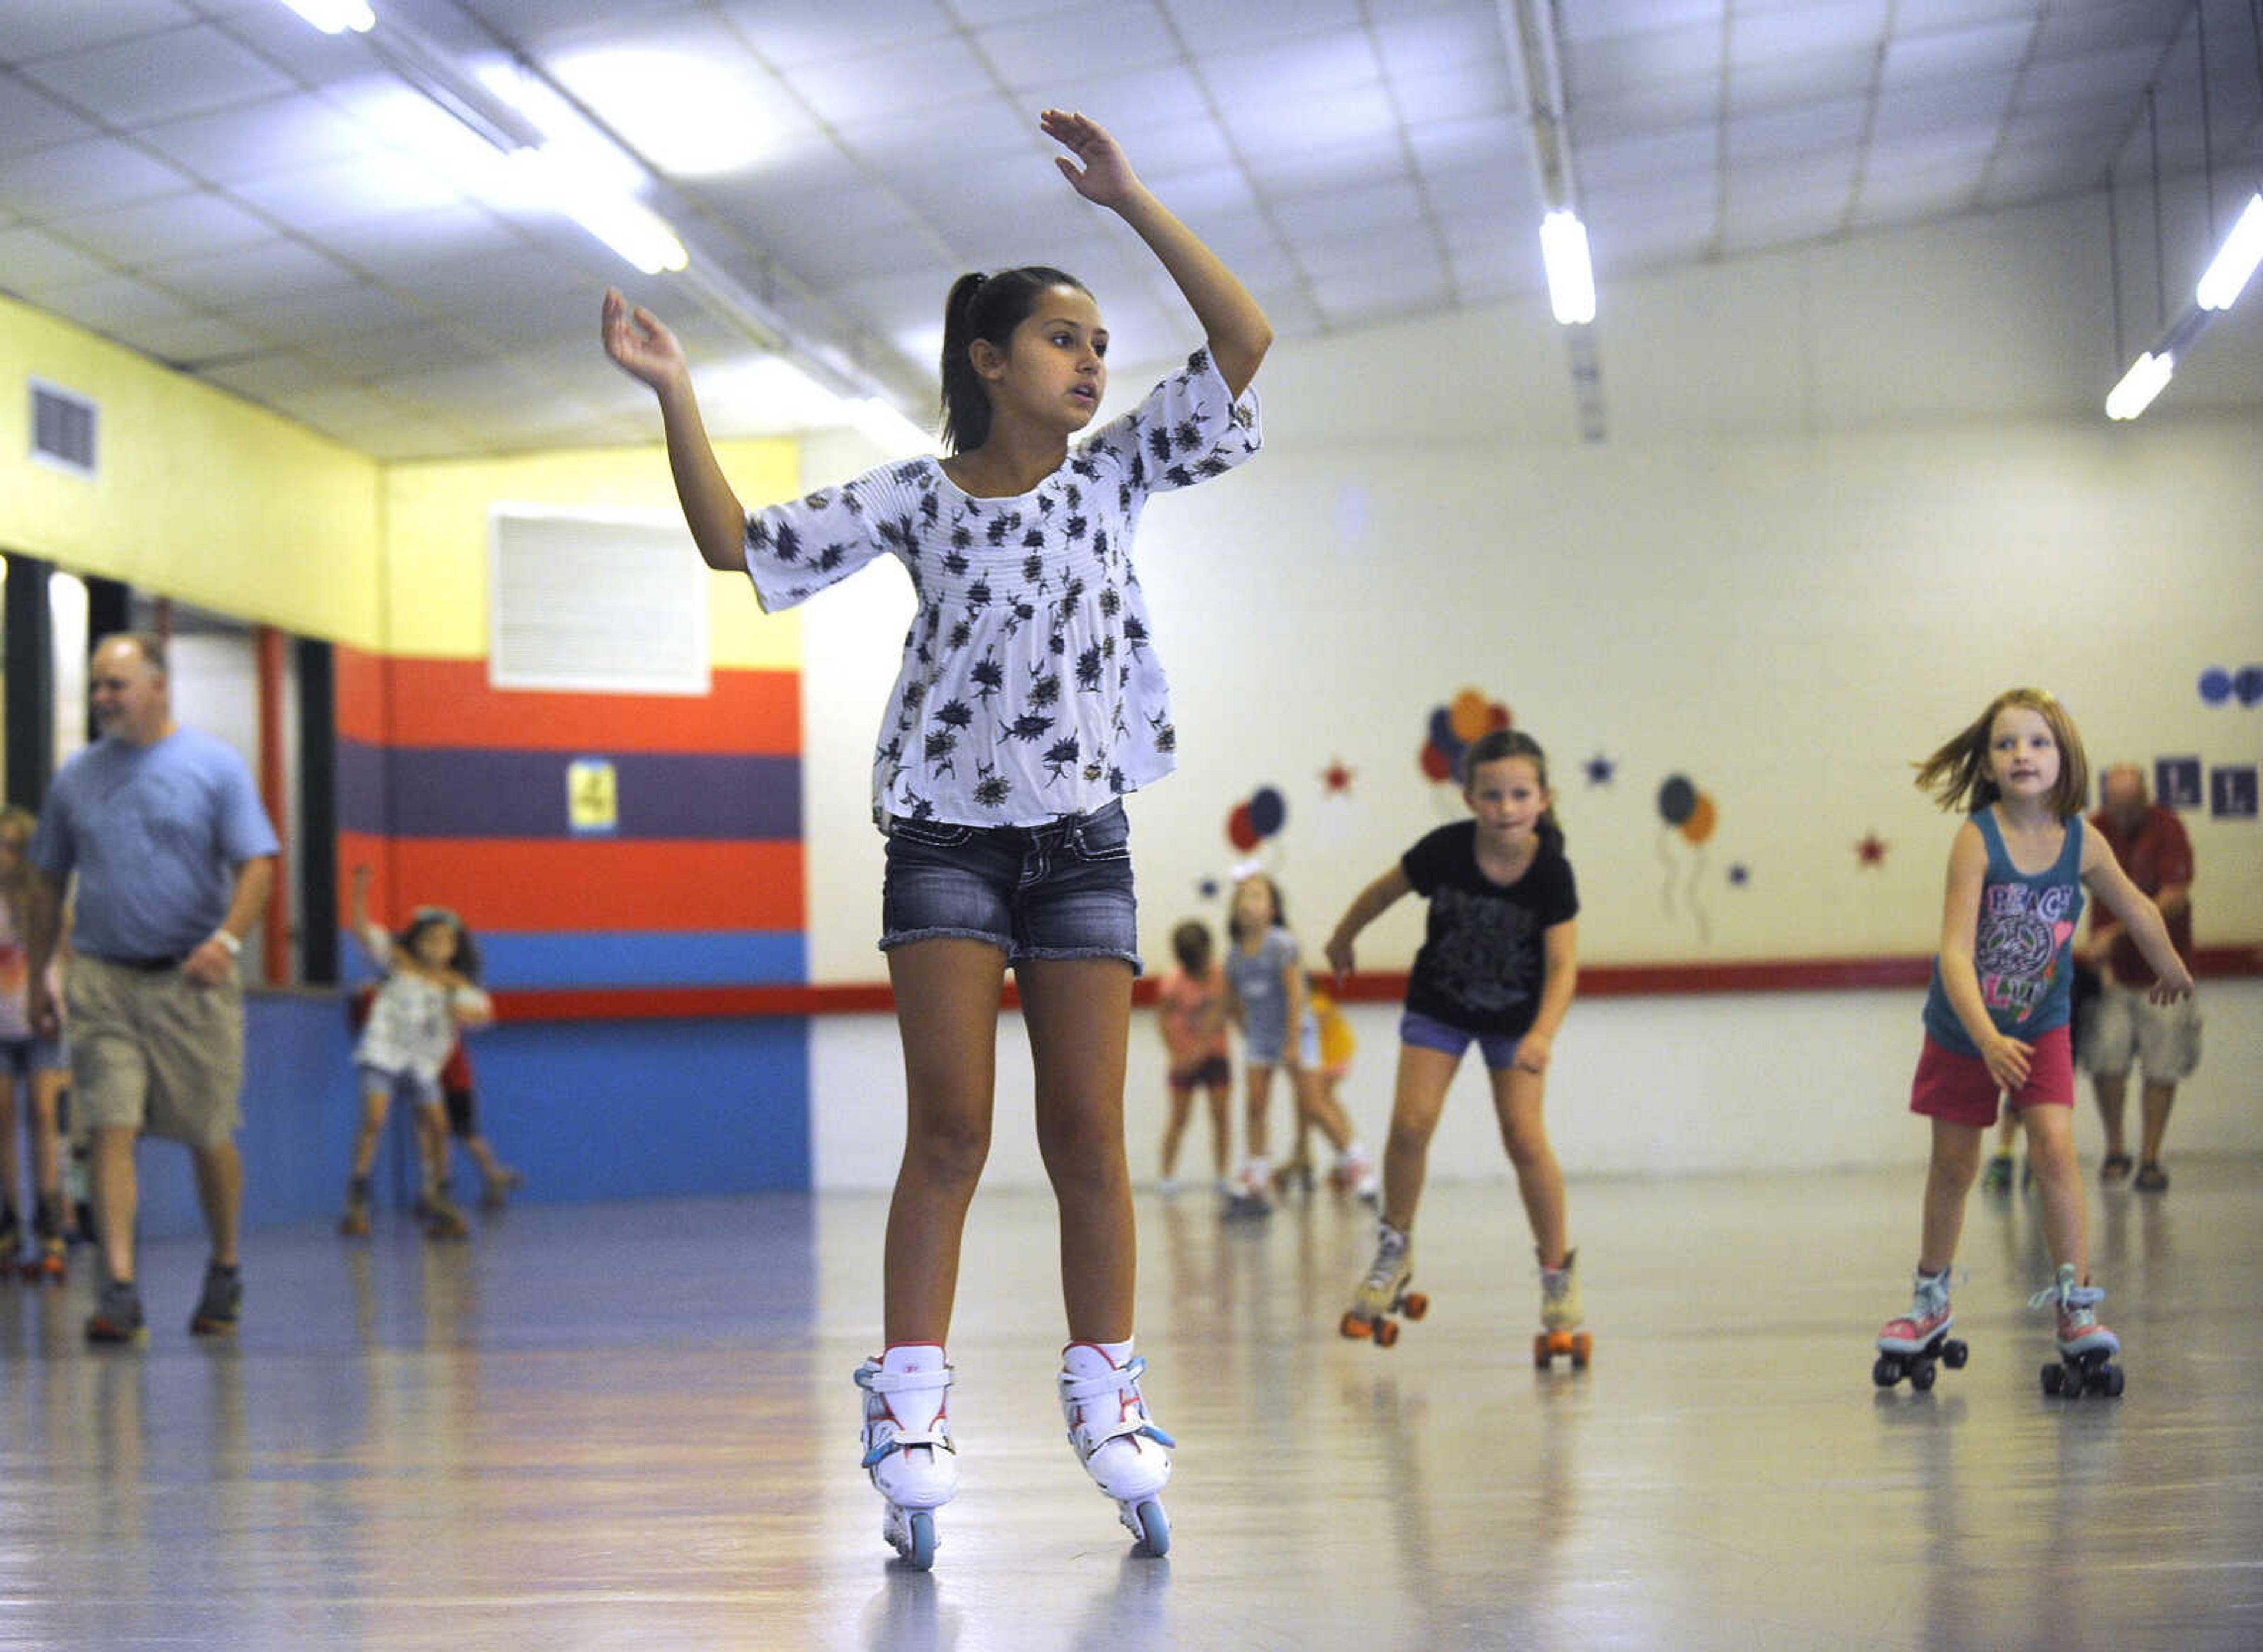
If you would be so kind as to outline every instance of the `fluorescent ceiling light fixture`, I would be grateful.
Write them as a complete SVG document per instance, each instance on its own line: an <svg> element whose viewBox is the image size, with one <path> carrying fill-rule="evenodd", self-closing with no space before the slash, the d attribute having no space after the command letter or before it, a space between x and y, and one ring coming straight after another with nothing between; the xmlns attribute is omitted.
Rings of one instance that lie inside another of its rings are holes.
<svg viewBox="0 0 2263 1652"><path fill-rule="evenodd" d="M2230 309L2263 259L2263 191L2252 195L2223 245L2196 286L2196 301L2203 309L2219 311Z"/></svg>
<svg viewBox="0 0 2263 1652"><path fill-rule="evenodd" d="M2173 373L2173 357L2148 351L2139 356L2106 399L2105 408L2109 417L2117 420L2133 420L2142 414L2168 383Z"/></svg>
<svg viewBox="0 0 2263 1652"><path fill-rule="evenodd" d="M334 35L344 32L368 33L375 24L375 16L363 0L282 0L283 4L321 32Z"/></svg>
<svg viewBox="0 0 2263 1652"><path fill-rule="evenodd" d="M550 71L629 145L664 173L677 178L717 176L741 171L756 163L773 144L759 84L750 86L746 76L710 58L690 54L604 50L562 59L548 65Z"/></svg>
<svg viewBox="0 0 2263 1652"><path fill-rule="evenodd" d="M541 150L522 149L507 157L502 205L553 211L570 217L635 268L648 275L681 271L688 264L688 253L669 224L615 181L590 178L575 162L546 145Z"/></svg>
<svg viewBox="0 0 2263 1652"><path fill-rule="evenodd" d="M1596 313L1596 301L1587 231L1576 214L1565 208L1549 212L1543 219L1540 234L1551 306L1556 321L1565 325L1592 323Z"/></svg>

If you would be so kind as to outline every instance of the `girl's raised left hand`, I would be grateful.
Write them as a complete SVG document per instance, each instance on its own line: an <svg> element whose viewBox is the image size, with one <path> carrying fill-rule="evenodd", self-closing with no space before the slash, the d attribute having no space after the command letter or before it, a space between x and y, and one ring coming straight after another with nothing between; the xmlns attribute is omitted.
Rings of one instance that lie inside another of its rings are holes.
<svg viewBox="0 0 2263 1652"><path fill-rule="evenodd" d="M1081 113L1048 109L1041 112L1040 126L1046 134L1072 152L1076 160L1056 156L1056 163L1078 194L1101 206L1118 208L1142 186L1119 145L1099 125Z"/></svg>

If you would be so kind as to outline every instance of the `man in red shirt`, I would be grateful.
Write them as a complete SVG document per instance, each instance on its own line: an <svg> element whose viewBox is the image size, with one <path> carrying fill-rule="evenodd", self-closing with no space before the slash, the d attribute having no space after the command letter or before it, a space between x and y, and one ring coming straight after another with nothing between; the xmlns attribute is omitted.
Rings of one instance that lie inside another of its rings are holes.
<svg viewBox="0 0 2263 1652"><path fill-rule="evenodd" d="M2102 908L2095 908L2087 952L2102 975L2102 993L2089 1019L2082 1055L2092 1076L2108 1141L2100 1182L2110 1185L2132 1175L2123 1127L2126 1084L2133 1060L2144 1069L2140 1143L2133 1185L2143 1191L2165 1190L2168 1177L2158 1161L2177 1083L2196 1069L2200 1052L2200 1015L2192 996L2166 1006L2151 1004L2145 996L2155 978L2134 944ZM2158 904L2180 956L2191 957L2191 889L2194 858L2187 833L2174 812L2150 801L2144 771L2126 763L2109 768L2103 779L2103 805L2089 822L2108 841L2130 879Z"/></svg>

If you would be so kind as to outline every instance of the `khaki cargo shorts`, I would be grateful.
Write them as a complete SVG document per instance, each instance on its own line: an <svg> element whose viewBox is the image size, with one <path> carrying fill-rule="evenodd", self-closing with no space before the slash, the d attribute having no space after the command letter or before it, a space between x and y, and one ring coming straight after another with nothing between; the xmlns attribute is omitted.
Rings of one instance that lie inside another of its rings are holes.
<svg viewBox="0 0 2263 1652"><path fill-rule="evenodd" d="M199 984L177 967L148 971L82 955L70 959L65 985L66 1019L69 1026L75 1129L124 1127L201 1148L225 1144L241 1123L240 1097L242 1072L242 986L233 977L217 987Z"/></svg>

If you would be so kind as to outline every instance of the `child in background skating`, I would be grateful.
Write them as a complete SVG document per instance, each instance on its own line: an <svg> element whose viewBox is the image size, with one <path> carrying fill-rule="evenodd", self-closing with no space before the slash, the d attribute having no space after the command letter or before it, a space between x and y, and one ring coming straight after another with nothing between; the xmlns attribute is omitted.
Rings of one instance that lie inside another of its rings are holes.
<svg viewBox="0 0 2263 1652"><path fill-rule="evenodd" d="M1268 1188L1273 1172L1267 1149L1269 1102L1276 1069L1286 1068L1298 1117L1318 1126L1337 1150L1339 1167L1355 1181L1364 1173L1369 1156L1352 1132L1348 1119L1326 1090L1308 1083L1307 1065L1319 1060L1317 1027L1308 1010L1298 943L1286 924L1283 898L1276 884L1263 873L1244 878L1234 889L1229 919L1230 945L1225 961L1229 1014L1243 1032L1246 1081L1245 1160L1229 1191L1227 1211L1230 1215L1263 1215L1272 1209Z"/></svg>
<svg viewBox="0 0 2263 1652"><path fill-rule="evenodd" d="M1473 818L1431 831L1356 897L1327 944L1327 959L1340 978L1354 969L1356 938L1408 892L1429 901L1425 938L1408 977L1392 1127L1385 1154L1383 1207L1377 1256L1341 1326L1354 1337L1379 1329L1413 1273L1412 1229L1426 1174L1428 1150L1450 1085L1470 1044L1478 1043L1489 1073L1494 1105L1539 1257L1544 1334L1570 1334L1582 1321L1574 1254L1567 1241L1564 1180L1546 1134L1542 1104L1553 1040L1576 992L1578 894L1548 783L1545 754L1528 734L1506 728L1484 735L1465 752L1464 799Z"/></svg>
<svg viewBox="0 0 2263 1652"><path fill-rule="evenodd" d="M36 816L18 805L0 808L0 1276L18 1267L24 1228L15 1199L21 1190L17 1127L18 1084L22 1085L24 1139L31 1144L32 1242L19 1265L26 1276L61 1281L66 1271L66 1219L60 1166L59 1103L69 1076L69 1058L62 1040L40 1038L27 1018L28 958L23 938L28 866L24 852L38 823ZM50 1003L61 1004L59 958L49 965Z"/></svg>
<svg viewBox="0 0 2263 1652"><path fill-rule="evenodd" d="M2119 1349L2118 1338L2096 1315L2103 1293L2090 1282L2085 1206L2072 1133L2073 1073L2069 1031L2074 938L2087 888L2120 918L2159 978L2152 996L2165 1004L2191 992L2192 980L2152 902L2127 878L2103 837L2084 830L2088 771L2079 735L2065 709L2047 692L2024 687L1999 695L1978 719L1918 765L1917 784L1947 808L1970 812L1950 848L1940 946L1924 1007L1925 1041L1912 1087L1911 1110L1931 1119L1932 1145L1912 1308L1880 1330L1878 1380L1891 1387L1902 1359L1922 1354L1953 1325L1948 1280L1985 1134L1996 1122L2000 1091L2023 1125L2056 1278L2032 1302L2055 1307L2061 1359L2099 1368Z"/></svg>
<svg viewBox="0 0 2263 1652"><path fill-rule="evenodd" d="M452 1174L448 1161L450 1138L463 1144L481 1178L482 1207L492 1212L505 1209L510 1193L524 1185L522 1172L502 1163L481 1127L475 1083L468 1054L460 1030L439 1075L448 1129L439 1142L441 1160L440 1186L449 1187Z"/></svg>
<svg viewBox="0 0 2263 1652"><path fill-rule="evenodd" d="M438 1076L460 1028L486 1026L494 1019L491 1002L474 982L478 969L476 945L456 915L443 908L421 907L397 938L371 920L367 902L371 868L358 866L351 874L351 919L354 931L383 975L353 1056L361 1084L362 1105L341 1235L361 1237L370 1232L372 1169L384 1122L396 1098L415 1108L426 1229L437 1237L460 1237L469 1229L445 1186L447 1126Z"/></svg>
<svg viewBox="0 0 2263 1652"><path fill-rule="evenodd" d="M1322 977L1305 976L1305 1006L1299 1037L1299 1065L1295 1073L1297 1109L1291 1155L1272 1170L1274 1189L1283 1192L1293 1184L1309 1195L1317 1180L1310 1153L1310 1138L1316 1127L1332 1141L1348 1143L1327 1174L1328 1184L1338 1192L1348 1192L1370 1206L1379 1202L1380 1185L1376 1162L1357 1139L1339 1093L1356 1047L1356 1036Z"/></svg>
<svg viewBox="0 0 2263 1652"><path fill-rule="evenodd" d="M1159 1192L1169 1198L1181 1191L1175 1170L1179 1152L1197 1088L1205 1091L1211 1124L1214 1180L1222 1193L1226 1184L1232 1132L1229 1109L1231 1075L1225 1002L1225 984L1214 956L1211 932L1204 923L1189 919L1174 929L1171 942L1178 967L1160 982L1156 998L1158 1025L1167 1050L1169 1110L1161 1147Z"/></svg>
<svg viewBox="0 0 2263 1652"><path fill-rule="evenodd" d="M887 836L882 924L907 1068L907 1127L886 1239L884 1350L863 1367L865 1466L885 1501L884 1535L916 1568L932 1563L935 1511L957 1489L945 1352L965 1215L988 1147L1001 978L1014 968L1033 1053L1038 1141L1059 1206L1067 1330L1058 1390L1077 1457L1152 1554L1168 1546L1160 1493L1170 1462L1142 1400L1132 1338L1136 1237L1122 1111L1137 931L1124 793L1160 779L1175 765L1175 728L1132 560L1132 534L1150 494L1220 475L1258 448L1250 382L1271 341L1270 326L1240 283L1142 185L1113 139L1083 115L1046 110L1040 127L1072 155L1056 162L1079 195L1118 214L1162 264L1202 326L1206 344L1131 413L1071 446L1101 405L1108 339L1095 300L1074 277L1040 265L960 278L947 300L942 363L946 458L891 464L799 502L747 516L714 459L680 345L654 318L609 293L603 322L608 353L658 395L675 482L694 539L709 567L748 571L766 611L795 605L886 552L906 563L920 602L876 751L873 815Z"/></svg>

